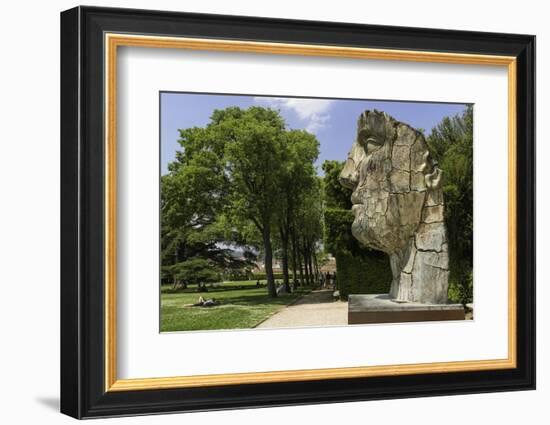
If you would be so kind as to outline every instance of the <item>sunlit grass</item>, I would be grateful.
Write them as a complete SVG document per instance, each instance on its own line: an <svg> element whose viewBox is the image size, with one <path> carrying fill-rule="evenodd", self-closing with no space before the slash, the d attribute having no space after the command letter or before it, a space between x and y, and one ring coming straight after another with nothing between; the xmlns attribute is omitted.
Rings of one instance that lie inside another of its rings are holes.
<svg viewBox="0 0 550 425"><path fill-rule="evenodd" d="M202 293L197 291L196 286L174 292L167 286L163 286L161 292L161 331L186 331L232 329L244 329L251 328L309 291L309 289L301 289L291 294L284 294L272 299L268 294L265 281L261 281L262 286L256 287L256 281L240 281L238 282L227 282L217 287L208 287L208 292ZM210 307L194 307L190 305L197 303L201 296L206 299L215 298L221 305Z"/></svg>

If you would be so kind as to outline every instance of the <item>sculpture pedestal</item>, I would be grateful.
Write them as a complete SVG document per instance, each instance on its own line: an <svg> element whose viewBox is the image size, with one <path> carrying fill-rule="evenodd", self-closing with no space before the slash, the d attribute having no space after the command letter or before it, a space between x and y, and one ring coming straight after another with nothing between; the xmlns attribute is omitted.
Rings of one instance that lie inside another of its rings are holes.
<svg viewBox="0 0 550 425"><path fill-rule="evenodd" d="M425 304L408 302L402 303L392 301L387 294L363 294L359 295L349 295L348 302L348 324L389 323L430 321L465 320L465 313L462 304Z"/></svg>

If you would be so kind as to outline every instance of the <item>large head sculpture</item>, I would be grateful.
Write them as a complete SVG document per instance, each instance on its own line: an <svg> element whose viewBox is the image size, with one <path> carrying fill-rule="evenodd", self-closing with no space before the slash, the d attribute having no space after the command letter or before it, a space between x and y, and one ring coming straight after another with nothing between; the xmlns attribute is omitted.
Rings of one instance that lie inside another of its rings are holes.
<svg viewBox="0 0 550 425"><path fill-rule="evenodd" d="M355 218L352 228L353 235L365 246L386 252L390 256L393 278L390 295L400 301L412 301L432 303L445 303L447 299L448 273L448 262L443 199L441 187L441 171L432 159L423 135L408 125L397 121L385 113L374 110L362 113L358 120L357 136L340 177L341 184L352 189L352 208Z"/></svg>

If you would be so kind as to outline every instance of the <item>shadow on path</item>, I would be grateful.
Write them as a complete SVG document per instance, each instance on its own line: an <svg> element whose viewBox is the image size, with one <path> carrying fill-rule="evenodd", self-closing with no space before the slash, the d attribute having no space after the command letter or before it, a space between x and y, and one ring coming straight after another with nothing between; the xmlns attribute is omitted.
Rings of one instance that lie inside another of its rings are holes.
<svg viewBox="0 0 550 425"><path fill-rule="evenodd" d="M280 310L256 326L258 328L278 328L299 327L322 326L340 326L348 324L348 302L336 301L333 298L333 290L327 289L314 291L302 297L293 304Z"/></svg>
<svg viewBox="0 0 550 425"><path fill-rule="evenodd" d="M322 289L320 290L315 290L308 294L307 294L300 298L294 303L291 305L313 304L330 303L334 302L333 293L334 291L330 289Z"/></svg>

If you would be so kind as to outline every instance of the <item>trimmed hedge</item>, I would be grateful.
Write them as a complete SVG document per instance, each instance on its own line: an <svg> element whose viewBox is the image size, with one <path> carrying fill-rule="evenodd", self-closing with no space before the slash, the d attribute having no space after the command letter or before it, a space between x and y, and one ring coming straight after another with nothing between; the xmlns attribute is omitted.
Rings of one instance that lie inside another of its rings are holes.
<svg viewBox="0 0 550 425"><path fill-rule="evenodd" d="M231 277L226 279L226 281L241 281L246 280L255 281L259 279L260 280L266 280L266 274L264 273L255 273L247 276L245 275L238 277ZM277 280L283 280L283 277L284 278L282 273L274 273L274 279Z"/></svg>
<svg viewBox="0 0 550 425"><path fill-rule="evenodd" d="M337 287L342 298L347 299L348 295L353 294L381 294L389 292L392 276L388 255L353 255L348 252L341 252L336 254L337 274Z"/></svg>
<svg viewBox="0 0 550 425"><path fill-rule="evenodd" d="M258 280L258 279L262 280L266 280L267 278L266 274L264 273L254 273L252 277L252 280ZM274 279L277 280L283 280L284 278L282 273L274 273Z"/></svg>
<svg viewBox="0 0 550 425"><path fill-rule="evenodd" d="M359 243L351 233L351 227L354 220L354 215L350 210L331 208L327 208L324 213L324 239L325 249L336 257L337 253L344 251L359 255L368 249L361 247Z"/></svg>
<svg viewBox="0 0 550 425"><path fill-rule="evenodd" d="M338 209L327 209L324 214L325 228L325 236L324 240L327 251L333 253L336 260L337 276L337 287L342 298L347 299L348 294L389 293L392 275L388 256L384 253L363 247L359 243L351 233L351 228L354 218L353 214L350 210Z"/></svg>

